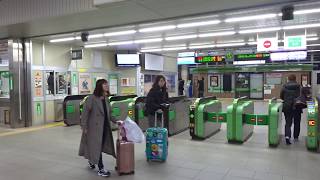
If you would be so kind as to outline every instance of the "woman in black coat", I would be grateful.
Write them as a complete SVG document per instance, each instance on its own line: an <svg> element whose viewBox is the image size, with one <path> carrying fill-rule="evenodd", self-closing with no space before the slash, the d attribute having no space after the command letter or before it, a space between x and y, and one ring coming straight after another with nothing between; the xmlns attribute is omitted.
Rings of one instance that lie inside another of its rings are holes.
<svg viewBox="0 0 320 180"><path fill-rule="evenodd" d="M155 112L160 109L161 109L161 104L166 103L167 103L168 99L168 94L166 84L166 80L164 76L160 75L159 74L156 78L154 83L147 96L146 108L147 116L148 114L149 127L155 127ZM160 121L161 120L157 119L157 126L159 126Z"/></svg>

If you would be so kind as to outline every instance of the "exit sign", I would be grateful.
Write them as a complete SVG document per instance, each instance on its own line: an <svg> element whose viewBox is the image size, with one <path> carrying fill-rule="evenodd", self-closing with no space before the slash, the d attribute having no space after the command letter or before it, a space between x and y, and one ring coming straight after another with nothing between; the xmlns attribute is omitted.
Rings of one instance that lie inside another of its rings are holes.
<svg viewBox="0 0 320 180"><path fill-rule="evenodd" d="M306 46L306 36L287 36L286 38L285 36L284 45L284 49L289 50L299 50L308 48Z"/></svg>

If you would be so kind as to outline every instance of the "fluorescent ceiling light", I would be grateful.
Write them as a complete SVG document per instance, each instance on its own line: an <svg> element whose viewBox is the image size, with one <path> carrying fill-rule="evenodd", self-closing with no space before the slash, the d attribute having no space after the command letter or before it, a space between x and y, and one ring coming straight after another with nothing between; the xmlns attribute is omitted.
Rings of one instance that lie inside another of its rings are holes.
<svg viewBox="0 0 320 180"><path fill-rule="evenodd" d="M115 36L126 35L130 34L134 34L137 32L134 30L128 30L124 31L120 31L116 32L104 33L105 38L106 37Z"/></svg>
<svg viewBox="0 0 320 180"><path fill-rule="evenodd" d="M188 48L186 47L167 47L169 48L164 48L161 50L166 51L171 51L180 50L184 50Z"/></svg>
<svg viewBox="0 0 320 180"><path fill-rule="evenodd" d="M200 49L213 48L217 46L213 44L209 45L203 45L193 46L189 46L189 49Z"/></svg>
<svg viewBox="0 0 320 180"><path fill-rule="evenodd" d="M216 44L216 47L227 47L238 46L242 46L246 44L244 43L229 43L225 44Z"/></svg>
<svg viewBox="0 0 320 180"><path fill-rule="evenodd" d="M270 18L273 18L277 16L277 14L263 14L265 15L260 15L248 16L242 17L228 18L224 21L228 23L235 22L247 21L254 20L258 20Z"/></svg>
<svg viewBox="0 0 320 180"><path fill-rule="evenodd" d="M132 44L135 42L131 41L123 41L119 42L113 42L108 44L109 46L122 45Z"/></svg>
<svg viewBox="0 0 320 180"><path fill-rule="evenodd" d="M219 20L213 20L211 21L206 21L198 22L188 23L178 24L177 27L180 28L196 27L201 26L212 25L221 23L221 21Z"/></svg>
<svg viewBox="0 0 320 180"><path fill-rule="evenodd" d="M320 46L320 44L311 44L307 45L308 47L319 46Z"/></svg>
<svg viewBox="0 0 320 180"><path fill-rule="evenodd" d="M100 38L104 36L104 34L96 34L92 35L89 35L88 38L91 39L96 38Z"/></svg>
<svg viewBox="0 0 320 180"><path fill-rule="evenodd" d="M307 14L316 13L320 13L320 9L305 9L307 10L302 10L294 11L295 16L296 15Z"/></svg>
<svg viewBox="0 0 320 180"><path fill-rule="evenodd" d="M139 29L139 32L153 32L167 30L174 29L177 27L174 25L169 25L165 26L161 26L146 28Z"/></svg>
<svg viewBox="0 0 320 180"><path fill-rule="evenodd" d="M267 32L278 31L282 29L279 27L273 27L271 28L262 28L254 29L242 30L238 32L241 34L245 34L254 33Z"/></svg>
<svg viewBox="0 0 320 180"><path fill-rule="evenodd" d="M199 34L199 37L203 38L201 37L207 37L222 36L233 35L237 33L234 31L224 31L226 32L221 32L209 33Z"/></svg>
<svg viewBox="0 0 320 180"><path fill-rule="evenodd" d="M141 43L147 43L156 42L160 42L164 40L161 38L153 38L151 39L144 39L136 40L133 42L138 44Z"/></svg>
<svg viewBox="0 0 320 180"><path fill-rule="evenodd" d="M89 44L84 46L85 48L89 48L100 47L104 47L108 45L107 43L100 43L98 44Z"/></svg>
<svg viewBox="0 0 320 180"><path fill-rule="evenodd" d="M306 52L320 52L320 50L309 50Z"/></svg>
<svg viewBox="0 0 320 180"><path fill-rule="evenodd" d="M319 40L319 37L311 37L313 38L308 38L305 40L310 41L314 41Z"/></svg>
<svg viewBox="0 0 320 180"><path fill-rule="evenodd" d="M63 42L76 40L76 37L70 37L66 38L54 39L49 41L50 43Z"/></svg>
<svg viewBox="0 0 320 180"><path fill-rule="evenodd" d="M320 27L320 23L315 23L317 24L309 24L299 25L285 26L283 28L284 30L299 29L307 28Z"/></svg>
<svg viewBox="0 0 320 180"><path fill-rule="evenodd" d="M163 50L160 48L156 48L158 49L143 49L139 51L141 52L159 52Z"/></svg>
<svg viewBox="0 0 320 180"><path fill-rule="evenodd" d="M187 35L179 36L166 37L165 40L170 41L176 40L189 39L197 38L199 36L195 34L191 35Z"/></svg>
<svg viewBox="0 0 320 180"><path fill-rule="evenodd" d="M248 45L257 45L257 42L247 42Z"/></svg>

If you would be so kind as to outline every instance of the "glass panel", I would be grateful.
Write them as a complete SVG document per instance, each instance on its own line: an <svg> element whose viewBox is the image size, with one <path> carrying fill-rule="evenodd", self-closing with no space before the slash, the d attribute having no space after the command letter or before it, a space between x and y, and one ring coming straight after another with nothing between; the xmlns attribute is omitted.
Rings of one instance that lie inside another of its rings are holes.
<svg viewBox="0 0 320 180"><path fill-rule="evenodd" d="M68 86L67 79L67 73L65 72L56 72L56 94L67 94L67 84Z"/></svg>
<svg viewBox="0 0 320 180"><path fill-rule="evenodd" d="M54 72L52 71L48 71L45 73L46 83L46 95L54 95Z"/></svg>
<svg viewBox="0 0 320 180"><path fill-rule="evenodd" d="M250 77L250 98L253 98L258 99L263 98L263 74L251 74Z"/></svg>

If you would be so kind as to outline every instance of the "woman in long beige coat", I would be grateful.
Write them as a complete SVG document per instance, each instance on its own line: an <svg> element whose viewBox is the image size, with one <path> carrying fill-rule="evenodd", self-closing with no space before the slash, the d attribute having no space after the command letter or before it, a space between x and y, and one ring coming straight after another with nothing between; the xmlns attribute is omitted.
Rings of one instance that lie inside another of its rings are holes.
<svg viewBox="0 0 320 180"><path fill-rule="evenodd" d="M89 168L94 169L97 164L99 169L98 175L106 177L110 176L110 172L104 170L102 158L102 152L116 157L115 153L113 137L110 122L116 123L116 121L112 119L111 114L111 110L109 101L108 97L109 93L108 83L106 79L101 79L96 82L96 87L94 91L94 94L89 96L86 100L84 104L84 110L81 116L81 127L83 131L80 144L79 155L89 160Z"/></svg>

